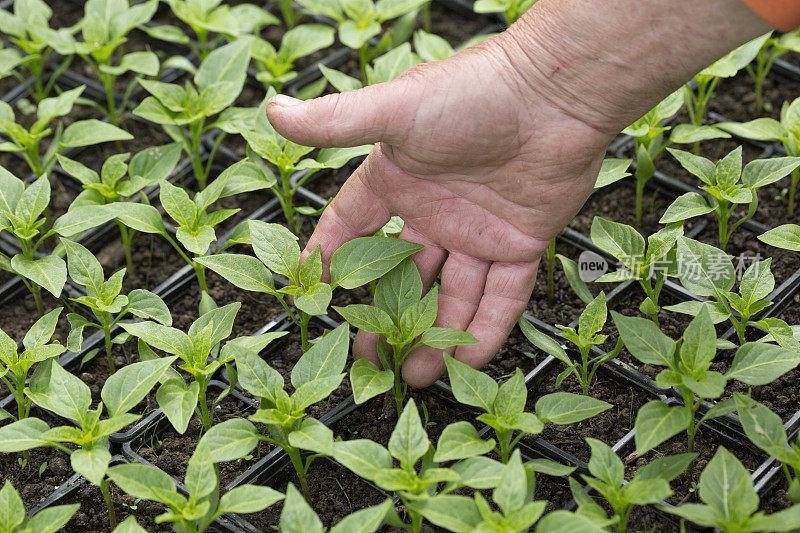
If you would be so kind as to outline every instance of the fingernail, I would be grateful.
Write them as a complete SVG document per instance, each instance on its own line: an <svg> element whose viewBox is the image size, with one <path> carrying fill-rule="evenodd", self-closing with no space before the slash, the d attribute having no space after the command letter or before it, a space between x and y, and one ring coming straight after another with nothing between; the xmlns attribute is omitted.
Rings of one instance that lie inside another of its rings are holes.
<svg viewBox="0 0 800 533"><path fill-rule="evenodd" d="M292 107L301 104L302 100L291 97L287 95L279 94L272 99L272 103L275 105L287 107Z"/></svg>

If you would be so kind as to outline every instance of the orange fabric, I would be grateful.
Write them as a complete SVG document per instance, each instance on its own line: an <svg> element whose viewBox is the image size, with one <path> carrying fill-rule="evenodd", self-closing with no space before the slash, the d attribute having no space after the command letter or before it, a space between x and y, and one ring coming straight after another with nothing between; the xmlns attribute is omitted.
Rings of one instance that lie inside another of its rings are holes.
<svg viewBox="0 0 800 533"><path fill-rule="evenodd" d="M781 31L790 31L800 26L800 0L742 0L748 7L763 19Z"/></svg>

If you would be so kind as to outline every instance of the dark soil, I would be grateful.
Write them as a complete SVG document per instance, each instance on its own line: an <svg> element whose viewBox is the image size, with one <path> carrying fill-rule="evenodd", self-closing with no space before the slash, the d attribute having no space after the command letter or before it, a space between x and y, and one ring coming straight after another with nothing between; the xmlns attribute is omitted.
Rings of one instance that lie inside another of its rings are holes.
<svg viewBox="0 0 800 533"><path fill-rule="evenodd" d="M772 70L764 81L763 88L763 110L759 113L756 108L755 83L746 71L742 70L734 77L721 80L709 103L708 110L715 112L737 122L744 122L765 116L780 120L780 111L784 102L790 103L800 95L800 80L781 75L777 70Z"/></svg>

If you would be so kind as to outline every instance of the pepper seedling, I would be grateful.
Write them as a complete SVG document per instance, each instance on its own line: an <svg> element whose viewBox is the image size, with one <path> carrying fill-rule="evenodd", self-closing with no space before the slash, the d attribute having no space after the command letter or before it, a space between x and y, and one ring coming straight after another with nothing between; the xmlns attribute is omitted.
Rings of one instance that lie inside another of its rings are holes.
<svg viewBox="0 0 800 533"><path fill-rule="evenodd" d="M212 212L208 211L212 204L222 198L246 192L267 188L274 184L274 177L265 174L256 166L246 161L240 161L222 172L210 186L190 197L186 190L165 180L160 181L160 198L162 207L175 222L177 226L174 240L166 227L158 210L150 205L131 202L118 202L115 211L117 220L132 230L147 233L161 235L194 270L205 302L210 300L205 277L205 266L198 259L209 253L212 244L217 238L215 227L237 213L240 209L222 209ZM193 256L187 255L183 248Z"/></svg>
<svg viewBox="0 0 800 533"><path fill-rule="evenodd" d="M175 481L166 473L154 466L136 463L116 465L108 470L108 476L119 488L132 497L163 503L169 510L155 517L155 524L172 523L175 532L204 532L215 519L227 513L255 513L267 508L284 498L283 494L269 487L250 484L241 485L220 496L219 475L216 463L240 458L239 454L231 454L226 451L211 449L206 446L198 446L188 462L184 480L188 497L178 492Z"/></svg>
<svg viewBox="0 0 800 533"><path fill-rule="evenodd" d="M537 0L477 0L473 6L474 13L502 13L507 26L511 25L515 22L530 8L535 4Z"/></svg>
<svg viewBox="0 0 800 533"><path fill-rule="evenodd" d="M800 33L796 30L776 36L772 32L768 33L766 38L761 45L755 59L755 69L752 63L745 66L746 70L754 82L755 86L756 114L760 114L764 111L763 96L763 83L771 70L775 60L787 53L792 52L800 52Z"/></svg>
<svg viewBox="0 0 800 533"><path fill-rule="evenodd" d="M281 183L275 183L270 187L280 204L289 229L295 234L299 232L301 215L319 214L321 210L294 206L294 197L298 189L320 169L339 169L354 158L365 155L371 150L372 144L348 148L329 148L320 150L315 157L304 157L315 149L303 146L287 140L274 129L267 119L266 110L267 101L276 94L275 89L270 87L267 92L267 96L258 108L232 108L221 117L223 131L242 135L247 143L247 155L250 162L259 166L265 174L272 176L272 172L264 161L268 162L277 167ZM293 185L291 178L297 171L306 171Z"/></svg>
<svg viewBox="0 0 800 533"><path fill-rule="evenodd" d="M669 146L674 143L695 143L705 140L731 137L727 133L712 126L685 124L678 125L673 128L665 123L678 112L684 103L680 89L666 98L641 118L625 129L622 133L632 136L635 142L634 147L637 163L635 171L636 185L636 195L635 214L637 223L641 224L643 212L643 196L646 185L656 172L655 162L659 155ZM669 136L665 138L665 133L671 130Z"/></svg>
<svg viewBox="0 0 800 533"><path fill-rule="evenodd" d="M113 124L118 125L122 114L126 109L131 94L136 85L136 79L129 82L118 107L115 95L115 84L121 75L130 72L139 75L152 77L158 75L160 67L157 55L151 51L140 51L124 54L124 46L129 32L149 22L155 13L158 6L158 0L150 0L130 6L128 0L87 0L84 9L84 16L78 24L83 40L75 43L73 52L87 62L103 85L106 95L106 107L98 106ZM114 60L119 57L118 63Z"/></svg>
<svg viewBox="0 0 800 533"><path fill-rule="evenodd" d="M633 478L626 482L625 477L625 466L617 454L606 444L596 439L587 437L586 441L590 446L592 451L588 466L591 476L581 475L585 482L595 490L610 506L614 514L616 532L621 533L627 531L628 520L635 506L655 504L668 498L673 494L669 483L684 472L689 465L696 457L697 453L688 453L661 457L636 470ZM578 511L586 514L593 513L603 516L605 512L584 490L574 479L570 477L570 486L573 497L578 504Z"/></svg>
<svg viewBox="0 0 800 533"><path fill-rule="evenodd" d="M80 182L83 190L70 205L70 209L86 205L103 205L120 201L129 201L144 188L152 186L171 175L179 160L182 146L177 142L166 145L147 148L139 152L126 164L129 154L119 154L111 156L103 163L100 174L78 162L58 154L57 158L62 170ZM122 222L117 221L125 254L128 272L135 271L130 248L136 231L129 230Z"/></svg>
<svg viewBox="0 0 800 533"><path fill-rule="evenodd" d="M510 378L500 385L489 376L445 354L445 361L451 386L455 397L460 403L485 411L475 419L493 428L497 441L496 448L493 440L483 441L469 422L458 422L447 427L441 435L434 458L438 461L461 459L465 443L469 443L482 454L493 450L497 452L503 462L507 463L511 452L523 437L541 433L545 423L564 425L573 424L592 417L611 408L611 404L586 396L563 392L547 394L537 400L534 413L526 412L527 391L522 371L517 368Z"/></svg>
<svg viewBox="0 0 800 533"><path fill-rule="evenodd" d="M696 88L692 87L690 83L685 84L681 89L691 123L697 126L702 126L705 113L705 109L721 79L734 77L741 69L748 65L755 59L768 36L765 34L735 49L699 73L695 75L693 79L696 84ZM699 150L695 145L695 154Z"/></svg>
<svg viewBox="0 0 800 533"><path fill-rule="evenodd" d="M92 484L98 486L105 500L112 529L116 526L116 514L108 489L107 471L112 457L108 447L108 439L111 434L137 421L142 416L128 412L143 400L176 358L172 357L131 364L121 369L106 380L101 391L102 400L95 409L91 409L92 399L89 387L78 378L65 370L53 359L47 359L38 365L31 379L30 387L25 389L25 394L37 405L62 417L75 421L77 425L65 425L51 428L45 421L34 417L29 417L0 428L0 452L13 453L40 447L54 447L68 454L72 469L83 476ZM64 444L77 446L74 450ZM104 409L107 417L101 420Z"/></svg>
<svg viewBox="0 0 800 533"><path fill-rule="evenodd" d="M325 314L330 303L333 289L338 287L353 289L378 279L392 269L405 258L420 250L422 246L408 241L387 237L362 237L347 242L333 253L330 269L331 283L322 282L322 270L321 249L319 245L300 265L301 252L295 234L279 224L250 221L234 237L231 241L252 244L256 257L238 254L227 254L221 253L196 259L200 264L210 269L241 289L269 294L277 298L294 323L300 328L303 352L309 348L308 324L312 316ZM275 287L272 273L285 277L286 285L280 288ZM292 296L297 313L290 308L285 299L286 294Z"/></svg>
<svg viewBox="0 0 800 533"><path fill-rule="evenodd" d="M279 19L261 7L247 3L232 6L219 0L165 0L172 12L177 18L190 27L197 40L192 39L183 29L172 25L163 25L143 28L151 37L189 47L203 61L216 50L222 36L230 43L241 37L256 33L263 27L268 25L279 24ZM216 39L210 40L210 33L219 34Z"/></svg>
<svg viewBox="0 0 800 533"><path fill-rule="evenodd" d="M800 503L800 480L797 476L800 471L800 441L789 441L781 418L767 407L749 397L736 392L734 396L736 403L738 415L746 435L751 442L770 456L778 460L783 466L783 470L788 486L786 497L795 504Z"/></svg>
<svg viewBox="0 0 800 533"><path fill-rule="evenodd" d="M415 402L412 398L406 405L389 439L388 448L368 439L357 439L346 441L338 441L333 444L333 458L357 475L374 483L384 490L396 492L405 507L411 520L410 524L404 522L391 510L384 520L391 526L415 533L421 530L423 517L415 505L440 495L448 494L463 487L478 489L493 489L498 486L503 472L503 464L487 457L480 455L480 451L448 468L440 466L434 457L437 451L431 444L421 421ZM394 466L396 459L399 463L399 468ZM442 483L447 484L440 489Z"/></svg>
<svg viewBox="0 0 800 533"><path fill-rule="evenodd" d="M281 92L283 85L297 76L297 72L293 70L295 61L333 45L335 29L321 24L306 24L289 29L281 39L281 43L277 50L272 44L262 38L253 38L251 52L257 71L256 79L264 84L267 89L273 87L277 92Z"/></svg>
<svg viewBox="0 0 800 533"><path fill-rule="evenodd" d="M115 341L111 336L111 331L118 322L129 314L142 318L154 320L166 326L171 326L172 318L169 309L162 299L152 292L142 289L135 289L126 295L120 294L125 273L125 269L118 270L106 280L102 266L95 256L87 249L78 243L62 238L61 242L66 251L68 272L74 282L86 288L87 295L71 299L91 310L96 319L96 323L77 313L71 313L67 315L71 328L67 341L67 347L72 351L77 353L81 350L85 328L91 327L103 330L107 364L111 373L115 373L115 366L112 355L112 346Z"/></svg>
<svg viewBox="0 0 800 533"><path fill-rule="evenodd" d="M519 451L515 450L502 472L499 483L492 493L493 507L480 492L475 491L472 497L450 494L439 495L413 503L414 509L430 522L435 525L450 531L488 531L507 532L528 531L544 512L547 502L534 500L535 484L535 472L523 465Z"/></svg>
<svg viewBox="0 0 800 533"><path fill-rule="evenodd" d="M326 529L316 513L293 484L289 483L287 487L285 500L279 523L279 531L287 533L325 533ZM347 516L329 530L330 533L350 533L356 531L360 533L372 533L379 529L387 515L394 512L392 501L387 498L382 503L359 510Z"/></svg>
<svg viewBox="0 0 800 533"><path fill-rule="evenodd" d="M745 332L748 325L760 326L775 335L776 340L785 347L792 349L800 347L792 337L791 333L785 334L788 326L784 321L774 317L756 321L750 319L773 303L764 299L774 290L775 280L770 268L772 258L753 263L744 271L737 292L732 292L736 279L736 270L729 256L715 247L686 238L680 237L677 247L677 256L679 263L685 265L678 273L678 277L684 287L696 295L713 299L705 302L692 300L665 307L669 311L695 316L703 306L707 308L714 324L729 320L734 327L740 345L746 343Z"/></svg>
<svg viewBox="0 0 800 533"><path fill-rule="evenodd" d="M19 493L7 479L0 491L0 509L4 510L0 517L0 530L9 533L54 533L62 528L79 509L79 504L60 505L46 507L28 519L23 501Z"/></svg>
<svg viewBox="0 0 800 533"><path fill-rule="evenodd" d="M116 204L87 206L80 206L68 211L55 220L49 230L40 235L46 221L43 215L49 206L51 189L49 179L45 174L28 186L0 166L0 231L7 231L18 241L21 252L13 255L0 252L0 268L19 276L34 297L39 315L45 314L41 293L42 287L58 299L67 280L67 266L61 256L63 252L56 249L48 255L37 257L37 249L49 237L55 235L70 237L82 234L85 230L104 224L114 218Z"/></svg>
<svg viewBox="0 0 800 533"><path fill-rule="evenodd" d="M410 68L422 62L422 59L411 51L410 43L403 44L378 57L370 64L365 65L363 73L363 82L339 71L330 68L320 63L318 66L323 75L334 88L341 92L359 89L365 86L390 81L396 78Z"/></svg>
<svg viewBox="0 0 800 533"><path fill-rule="evenodd" d="M193 78L193 83L187 81L184 87L174 84L150 80L140 79L138 83L150 93L132 113L138 116L161 125L166 133L175 141L180 143L191 161L195 177L201 190L206 186L216 150L224 138L224 133L219 135L204 167L201 155L202 138L204 134L218 127L220 122L206 123L210 118L224 111L233 103L242 91L250 58L250 39L243 38L212 51L203 61Z"/></svg>
<svg viewBox="0 0 800 533"><path fill-rule="evenodd" d="M654 323L658 324L660 294L667 277L676 275L678 270L675 261L675 248L677 240L683 233L682 223L673 223L649 236L646 243L640 233L630 226L595 216L592 222L590 233L593 244L619 261L622 268L605 274L594 281L601 282L620 282L628 280L637 280L646 296L639 308L641 312L651 317Z"/></svg>
<svg viewBox="0 0 800 533"><path fill-rule="evenodd" d="M50 28L49 23L53 13L51 8L42 0L25 0L14 3L13 14L4 9L0 9L0 31L11 37L10 41L24 52L19 63L33 78L33 86L28 87L35 101L40 102L50 94L58 78L69 66L72 60L73 40L70 30L65 28L55 30ZM54 52L63 56L47 80L43 75L47 67L51 62L51 55ZM24 77L19 76L21 82L25 83Z"/></svg>
<svg viewBox="0 0 800 533"><path fill-rule="evenodd" d="M377 1L367 0L297 0L311 14L326 16L337 22L339 40L346 46L359 52L359 59L364 79L367 79L367 67L372 58L385 51L399 46L411 37L416 22L417 12L428 0ZM381 33L383 24L393 19L398 19L392 27L385 32L376 45L372 46L370 41Z"/></svg>
<svg viewBox="0 0 800 533"><path fill-rule="evenodd" d="M31 409L31 400L24 394L28 373L35 364L61 355L67 349L57 341L51 341L60 315L63 308L57 308L35 322L28 331L22 340L23 350L20 352L17 342L0 329L0 375L0 379L13 395L17 408L17 413L16 417L0 407L0 420L12 419L17 420L22 420L28 417Z"/></svg>
<svg viewBox="0 0 800 533"><path fill-rule="evenodd" d="M212 449L225 447L225 439L234 439L245 455L258 445L258 441L265 441L286 451L298 476L304 496L310 498L306 472L317 457L332 455L334 439L332 430L317 420L307 415L306 410L312 405L328 398L340 385L345 376L343 372L349 350L349 329L344 324L317 339L308 351L303 354L291 370L291 383L294 391L291 395L284 390L285 386L283 375L268 365L254 350L239 350L235 355L238 378L243 388L252 395L260 398L259 410L248 418L254 422L265 424L269 435L261 435L252 423L243 419L236 420L236 431L222 427L232 425L233 420L214 428L204 437ZM303 458L301 450L311 451L315 453Z"/></svg>
<svg viewBox="0 0 800 533"><path fill-rule="evenodd" d="M635 424L636 453L640 456L682 431L686 432L688 439L688 452L694 452L694 442L697 429L708 420L734 412L737 406L732 398L720 401L697 421L695 415L702 401L722 397L728 380L736 380L752 386L766 385L800 364L800 353L776 345L759 342L748 342L738 348L726 374L709 369L717 351L717 336L708 309L704 306L687 327L679 341L674 341L659 330L653 322L643 318L627 317L612 311L612 316L626 348L640 362L665 368L656 377L655 384L663 388L676 387L683 401L683 405L670 406L660 400L651 401L639 409Z"/></svg>
<svg viewBox="0 0 800 533"><path fill-rule="evenodd" d="M699 497L704 503L685 503L675 507L658 507L663 511L682 517L704 527L715 527L724 533L779 532L796 530L800 525L800 506L796 506L768 515L759 510L759 497L755 490L750 472L743 466L739 460L724 447L720 446L701 474L698 486Z"/></svg>
<svg viewBox="0 0 800 533"><path fill-rule="evenodd" d="M742 168L742 148L739 146L715 164L706 158L679 150L669 149L670 153L676 158L683 168L700 179L704 184L699 188L706 193L705 197L699 193L689 192L677 198L667 209L659 222L663 224L671 224L713 212L718 224L718 236L720 247L725 250L732 234L738 227L756 214L758 203L758 189L778 181L788 175L800 166L800 157L785 157L753 160ZM734 222L730 220L738 205L748 205L747 213Z"/></svg>
<svg viewBox="0 0 800 533"><path fill-rule="evenodd" d="M65 128L60 124L54 125L55 119L68 115L72 110L75 103L86 87L82 85L76 88L62 93L58 96L41 100L36 110L37 119L30 128L26 129L15 121L14 111L10 105L0 101L0 133L8 139L0 145L0 151L11 152L20 152L35 177L39 177L49 172L55 163L57 154L68 148L91 146L111 141L120 141L133 139L132 135L116 126L96 119L79 120L70 124ZM41 154L40 142L50 136L48 149Z"/></svg>
<svg viewBox="0 0 800 533"><path fill-rule="evenodd" d="M382 335L378 345L378 355L382 370L366 359L356 360L351 368L350 377L356 403L361 403L379 394L392 389L398 416L402 411L408 387L402 379L401 369L406 356L412 350L422 345L442 350L456 346L476 344L477 340L469 333L449 328L433 327L438 311L438 286L434 285L426 295L422 296L423 286L418 269L411 258L407 258L377 281L374 292L374 305L352 304L345 307L332 307L351 325L361 330Z"/></svg>
<svg viewBox="0 0 800 533"><path fill-rule="evenodd" d="M781 109L780 121L771 118L763 117L745 123L728 122L717 124L719 128L741 137L759 141L780 142L788 156L796 157L800 155L800 97L790 103L785 101ZM788 190L788 213L794 215L796 190L800 179L800 169L796 168L791 172L791 184Z"/></svg>
<svg viewBox="0 0 800 533"><path fill-rule="evenodd" d="M178 367L193 378L188 385L180 373L173 371L164 379L156 394L158 404L176 431L181 434L185 432L192 417L196 413L206 432L213 426L213 409L229 394L236 384L235 373L232 363L238 350L249 349L260 351L273 340L287 334L283 332L241 337L230 340L220 350L220 343L231 335L234 321L241 306L239 301L222 307L211 309L194 321L186 333L178 329L151 321L131 323L121 323L121 327L129 334L140 339L139 352L142 359L159 358L149 347L180 357L183 363ZM231 378L230 386L214 400L210 409L207 399L208 385L214 373L224 364Z"/></svg>
<svg viewBox="0 0 800 533"><path fill-rule="evenodd" d="M579 362L573 361L560 345L552 339L538 330L524 317L519 319L519 325L523 333L529 341L540 349L565 363L568 367L559 374L556 380L556 388L569 374L574 374L580 383L584 396L588 396L588 390L599 367L606 362L616 358L622 349L622 344L620 339L611 351L596 356L590 359L592 347L603 344L608 336L600 333L605 325L607 318L607 307L605 295L602 291L598 296L589 303L579 317L579 324L577 330L568 326L556 325L561 331L558 335L571 342L577 347L581 357Z"/></svg>

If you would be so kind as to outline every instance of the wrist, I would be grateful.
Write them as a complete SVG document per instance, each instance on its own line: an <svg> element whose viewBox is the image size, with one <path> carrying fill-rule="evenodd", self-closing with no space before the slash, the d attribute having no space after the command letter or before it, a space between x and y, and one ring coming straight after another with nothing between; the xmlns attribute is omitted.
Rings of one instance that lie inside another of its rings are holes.
<svg viewBox="0 0 800 533"><path fill-rule="evenodd" d="M670 2L654 0L540 0L516 23L488 45L500 47L514 77L520 77L533 97L546 100L567 115L605 133L615 134L644 114L662 99L688 81L695 74L734 48L768 31L769 26L738 0L674 0Z"/></svg>

